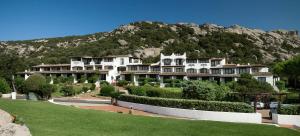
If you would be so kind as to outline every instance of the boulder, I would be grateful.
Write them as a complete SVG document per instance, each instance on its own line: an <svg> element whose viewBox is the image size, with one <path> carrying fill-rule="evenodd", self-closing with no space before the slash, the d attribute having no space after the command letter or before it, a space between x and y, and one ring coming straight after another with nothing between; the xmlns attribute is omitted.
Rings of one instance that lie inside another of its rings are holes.
<svg viewBox="0 0 300 136"><path fill-rule="evenodd" d="M0 127L7 124L12 122L13 120L12 116L8 113L0 109Z"/></svg>
<svg viewBox="0 0 300 136"><path fill-rule="evenodd" d="M0 135L3 136L31 136L31 134L29 130L26 125L22 125L11 123L9 123L1 127L0 128Z"/></svg>

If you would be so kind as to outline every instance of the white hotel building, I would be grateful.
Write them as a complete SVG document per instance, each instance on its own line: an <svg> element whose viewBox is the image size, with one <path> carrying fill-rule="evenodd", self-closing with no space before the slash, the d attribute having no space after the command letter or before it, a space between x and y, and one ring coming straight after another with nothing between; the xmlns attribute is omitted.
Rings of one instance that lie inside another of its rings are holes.
<svg viewBox="0 0 300 136"><path fill-rule="evenodd" d="M161 54L159 62L151 64L143 64L141 59L128 55L120 55L101 57L72 57L70 64L43 64L34 66L29 70L19 73L27 79L31 74L38 73L47 76L53 77L64 76L74 76L74 83L77 83L79 79L83 76L89 77L95 74L99 75L99 80L104 80L110 83L113 83L120 79L129 81L133 80L135 85L138 85L138 78L154 78L159 79L161 87L164 87L163 79L202 80L214 80L218 82L227 82L235 80L243 73L248 73L258 80L263 82L267 82L273 86L275 86L275 81L280 80L276 77L274 77L267 67L259 64L251 65L227 64L225 58L211 58L191 59L187 58L185 53L183 54L175 54L167 55Z"/></svg>

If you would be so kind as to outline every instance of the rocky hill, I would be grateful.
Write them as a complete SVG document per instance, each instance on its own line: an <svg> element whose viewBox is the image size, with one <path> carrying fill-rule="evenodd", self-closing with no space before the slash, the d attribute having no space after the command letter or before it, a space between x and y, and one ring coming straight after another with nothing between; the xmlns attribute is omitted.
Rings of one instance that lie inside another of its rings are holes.
<svg viewBox="0 0 300 136"><path fill-rule="evenodd" d="M98 33L80 36L73 36L53 38L19 41L0 41L0 50L4 49L16 51L21 56L27 58L28 64L33 65L43 62L46 63L67 63L70 56L102 56L116 54L132 54L136 56L144 58L146 62L153 62L157 61L160 52L167 54L174 52L187 52L188 56L193 58L204 57L227 57L231 62L240 63L252 62L250 63L263 63L268 64L276 61L285 60L300 53L300 39L297 31L278 30L270 31L265 31L257 29L251 29L236 25L225 27L213 24L205 24L199 25L190 23L167 24L159 22L137 22L122 26L110 32Z"/></svg>

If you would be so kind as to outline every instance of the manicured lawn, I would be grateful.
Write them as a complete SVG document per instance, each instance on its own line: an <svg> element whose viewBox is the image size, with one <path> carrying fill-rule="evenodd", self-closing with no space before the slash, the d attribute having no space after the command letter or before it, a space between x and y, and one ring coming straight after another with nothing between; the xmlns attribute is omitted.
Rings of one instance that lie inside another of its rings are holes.
<svg viewBox="0 0 300 136"><path fill-rule="evenodd" d="M139 116L90 110L84 110L73 107L69 107L56 105L46 102L23 101L19 100L15 101L0 99L0 108L20 117L22 117L34 136L85 136L83 135L92 136L300 136L299 132L293 130L271 126L263 125L229 123L206 121L195 121L171 119Z"/></svg>
<svg viewBox="0 0 300 136"><path fill-rule="evenodd" d="M81 92L81 91L83 87L88 87L89 89L92 85L92 83L78 83L76 84L72 84L73 87L76 93L77 91L77 93ZM52 97L63 97L63 93L60 92L60 89L64 86L66 85L62 83L59 84L53 84L56 86L57 90L53 93L52 92Z"/></svg>

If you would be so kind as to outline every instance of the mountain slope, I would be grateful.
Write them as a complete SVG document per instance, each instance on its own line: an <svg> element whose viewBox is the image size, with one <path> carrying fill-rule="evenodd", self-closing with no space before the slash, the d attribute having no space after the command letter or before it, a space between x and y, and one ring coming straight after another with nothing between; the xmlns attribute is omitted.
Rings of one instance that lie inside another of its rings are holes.
<svg viewBox="0 0 300 136"><path fill-rule="evenodd" d="M205 24L201 25L184 23L172 24L168 24L157 22L137 22L122 26L110 32L98 33L80 36L70 36L66 37L42 39L21 41L4 41L0 42L0 49L15 50L21 57L26 57L29 65L34 65L42 62L47 63L68 63L70 56L102 56L116 54L132 54L145 59L145 62L153 62L157 61L160 52L167 54L174 52L187 52L188 56L193 58L204 57L224 57L228 58L230 62L241 63L268 63L287 59L300 53L300 39L297 31L293 31L279 30L267 32L262 30L255 29L251 29L235 25L228 27L219 26L214 24Z"/></svg>

